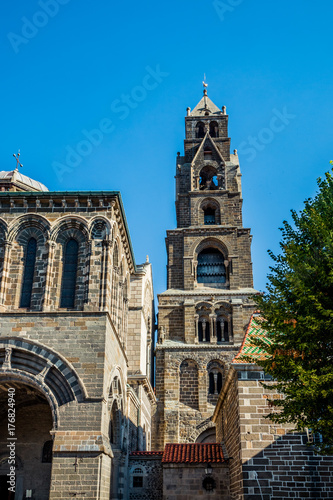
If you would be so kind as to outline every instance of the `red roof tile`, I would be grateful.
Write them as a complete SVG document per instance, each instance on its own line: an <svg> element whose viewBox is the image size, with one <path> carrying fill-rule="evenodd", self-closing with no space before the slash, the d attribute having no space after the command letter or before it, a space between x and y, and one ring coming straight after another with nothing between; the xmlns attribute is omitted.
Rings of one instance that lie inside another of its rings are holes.
<svg viewBox="0 0 333 500"><path fill-rule="evenodd" d="M163 451L134 451L130 453L130 456L161 456L163 455Z"/></svg>
<svg viewBox="0 0 333 500"><path fill-rule="evenodd" d="M163 463L221 463L225 461L223 454L222 446L217 443L194 443L192 444L166 444L163 455L162 462Z"/></svg>

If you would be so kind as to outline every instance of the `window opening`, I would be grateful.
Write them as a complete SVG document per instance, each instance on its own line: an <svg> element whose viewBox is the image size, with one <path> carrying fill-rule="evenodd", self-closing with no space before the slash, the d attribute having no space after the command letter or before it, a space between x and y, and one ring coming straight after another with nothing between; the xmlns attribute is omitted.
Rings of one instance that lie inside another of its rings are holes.
<svg viewBox="0 0 333 500"><path fill-rule="evenodd" d="M75 303L76 275L77 277L78 250L78 244L76 240L70 239L67 243L65 249L63 272L62 282L61 299L60 307L73 308Z"/></svg>
<svg viewBox="0 0 333 500"><path fill-rule="evenodd" d="M203 138L205 135L205 128L203 122L198 122L196 126L196 137L199 138Z"/></svg>
<svg viewBox="0 0 333 500"><path fill-rule="evenodd" d="M214 225L215 223L215 211L213 208L209 207L208 206L205 210L204 208L204 224L207 225Z"/></svg>
<svg viewBox="0 0 333 500"><path fill-rule="evenodd" d="M30 307L31 303L32 290L33 284L34 273L36 260L37 242L35 238L31 238L28 242L26 252L23 281L22 288L21 296L20 307Z"/></svg>
<svg viewBox="0 0 333 500"><path fill-rule="evenodd" d="M200 252L198 256L197 275L197 283L226 283L226 271L224 263L224 258L222 254L218 249L212 248L207 248Z"/></svg>

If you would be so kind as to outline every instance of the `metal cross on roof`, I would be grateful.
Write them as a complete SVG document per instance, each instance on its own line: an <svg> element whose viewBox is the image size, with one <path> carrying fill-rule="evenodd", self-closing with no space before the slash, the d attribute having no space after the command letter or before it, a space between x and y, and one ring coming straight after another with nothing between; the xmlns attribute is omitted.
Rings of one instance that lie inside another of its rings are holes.
<svg viewBox="0 0 333 500"><path fill-rule="evenodd" d="M15 154L12 155L15 157L16 161L16 166L15 170L18 170L18 166L23 167L23 163L22 165L19 160L20 155L20 151L19 149L17 155Z"/></svg>
<svg viewBox="0 0 333 500"><path fill-rule="evenodd" d="M205 97L207 95L207 91L208 83L206 81L206 76L204 73L204 79L202 83L203 83L203 86L204 90L203 91Z"/></svg>

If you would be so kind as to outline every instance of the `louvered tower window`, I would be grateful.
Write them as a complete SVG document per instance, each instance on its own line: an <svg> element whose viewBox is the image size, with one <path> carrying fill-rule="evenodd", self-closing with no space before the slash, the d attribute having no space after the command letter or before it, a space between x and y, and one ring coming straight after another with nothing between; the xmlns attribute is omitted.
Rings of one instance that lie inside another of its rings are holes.
<svg viewBox="0 0 333 500"><path fill-rule="evenodd" d="M78 244L76 240L70 239L67 243L65 249L62 282L61 296L60 307L73 308L75 303L76 275L77 277L78 250Z"/></svg>
<svg viewBox="0 0 333 500"><path fill-rule="evenodd" d="M207 225L214 225L215 223L215 211L213 208L209 207L208 206L205 210L204 208L204 224Z"/></svg>
<svg viewBox="0 0 333 500"><path fill-rule="evenodd" d="M20 307L30 307L31 301L33 282L36 259L37 242L35 238L31 238L28 242L26 253L24 272L22 287Z"/></svg>
<svg viewBox="0 0 333 500"><path fill-rule="evenodd" d="M198 255L197 276L197 283L226 283L226 271L224 263L224 258L221 252L214 248L209 248L204 250Z"/></svg>

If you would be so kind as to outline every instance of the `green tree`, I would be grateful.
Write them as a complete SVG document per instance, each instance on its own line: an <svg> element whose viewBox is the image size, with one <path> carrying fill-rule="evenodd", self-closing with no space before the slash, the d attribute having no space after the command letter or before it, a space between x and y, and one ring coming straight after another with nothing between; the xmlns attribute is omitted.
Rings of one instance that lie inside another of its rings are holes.
<svg viewBox="0 0 333 500"><path fill-rule="evenodd" d="M293 224L284 221L282 229L281 254L275 255L269 251L274 263L268 276L267 292L255 298L263 318L261 326L266 332L267 340L257 340L253 342L267 352L267 358L260 363L266 373L272 376L276 382L275 388L284 396L280 399L271 401L274 409L269 416L273 421L283 423L294 423L298 430L310 429L314 433L321 433L323 442L317 446L322 454L333 453L333 179L330 173L325 173L325 179L318 179L319 193L312 199L306 199L304 209L299 213L291 211Z"/></svg>

